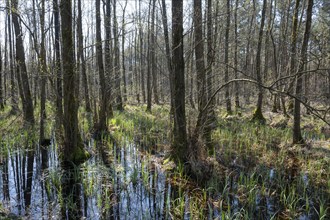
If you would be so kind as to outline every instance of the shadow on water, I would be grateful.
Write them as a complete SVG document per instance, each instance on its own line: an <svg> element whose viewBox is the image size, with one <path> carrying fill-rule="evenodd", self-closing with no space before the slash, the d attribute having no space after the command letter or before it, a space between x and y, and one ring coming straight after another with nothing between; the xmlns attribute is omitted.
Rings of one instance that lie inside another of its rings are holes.
<svg viewBox="0 0 330 220"><path fill-rule="evenodd" d="M9 152L2 156L2 163L0 167L0 197L3 207L18 216L26 216L31 219L149 219L170 219L169 210L171 187L167 182L165 173L147 157L141 154L134 144L129 143L119 148L114 143L112 147L104 147L100 144L91 140L88 147L98 150L91 159L78 167L68 163L60 163L58 158L56 141L52 140L50 147L40 147L36 145L34 150L20 150Z"/></svg>

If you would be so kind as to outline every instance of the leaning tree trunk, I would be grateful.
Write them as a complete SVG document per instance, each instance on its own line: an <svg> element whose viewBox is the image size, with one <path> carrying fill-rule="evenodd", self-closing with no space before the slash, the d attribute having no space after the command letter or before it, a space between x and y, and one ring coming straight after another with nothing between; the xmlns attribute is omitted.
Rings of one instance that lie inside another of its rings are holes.
<svg viewBox="0 0 330 220"><path fill-rule="evenodd" d="M173 76L173 88L174 118L174 126L173 135L172 154L173 158L177 161L183 162L183 163L187 161L187 143L185 105L185 92L184 69L183 44L183 0L172 0L172 48L173 56L172 54Z"/></svg>
<svg viewBox="0 0 330 220"><path fill-rule="evenodd" d="M303 77L302 79L305 64L307 63L307 54L308 44L310 36L310 32L311 28L312 18L313 0L308 0L307 14L305 30L302 47L301 50L301 62L300 60L296 78L297 82L296 83L295 94L296 98L294 102L294 115L293 136L293 144L303 144L304 142L303 138L301 134L300 122L301 118L300 111L300 101L302 98L302 84Z"/></svg>
<svg viewBox="0 0 330 220"><path fill-rule="evenodd" d="M23 111L24 121L26 125L34 125L35 120L34 117L34 111L32 99L27 71L25 59L25 54L23 40L23 35L22 30L20 26L18 10L17 11L18 0L12 0L12 5L13 15L12 19L15 31L16 41L16 59L19 70L20 71L16 74L21 77L21 84L23 96L22 99Z"/></svg>
<svg viewBox="0 0 330 220"><path fill-rule="evenodd" d="M261 54L263 35L263 31L264 27L266 10L267 6L267 0L263 0L263 4L261 22L260 26L258 42L256 60L256 75L258 83L258 94L257 107L254 113L252 121L253 120L261 123L265 123L265 119L262 112L263 96L262 80L261 73Z"/></svg>

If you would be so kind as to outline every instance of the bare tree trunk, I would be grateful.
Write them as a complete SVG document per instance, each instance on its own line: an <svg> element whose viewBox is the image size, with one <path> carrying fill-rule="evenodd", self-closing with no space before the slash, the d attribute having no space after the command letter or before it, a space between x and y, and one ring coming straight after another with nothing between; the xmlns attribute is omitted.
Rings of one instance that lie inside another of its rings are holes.
<svg viewBox="0 0 330 220"><path fill-rule="evenodd" d="M294 13L293 18L293 22L291 38L291 42L290 69L290 75L294 75L296 72L296 61L297 57L296 54L297 48L296 48L298 33L298 18L299 12L300 0L296 0ZM288 107L288 110L291 114L294 106L293 99L290 99ZM291 81L289 85L288 91L291 92L293 92L294 81Z"/></svg>
<svg viewBox="0 0 330 220"><path fill-rule="evenodd" d="M206 102L206 92L205 87L206 83L205 77L205 73L204 50L204 43L202 29L202 9L201 0L194 0L194 15L193 19L194 27L194 39L196 66L196 72L197 76L196 78L197 82L198 100L198 106L199 114L196 125L195 129L194 136L197 136L203 133L204 128L206 124L205 124L207 117L207 113L204 109Z"/></svg>
<svg viewBox="0 0 330 220"><path fill-rule="evenodd" d="M28 78L25 60L25 56L23 40L23 34L20 25L18 12L17 7L18 3L17 0L12 0L13 17L12 18L14 26L16 38L16 58L19 69L18 76L19 74L22 80L22 82L21 83L24 97L20 97L22 98L23 111L24 119L26 125L34 125L35 120L34 119L34 112L33 107L32 96L30 90L29 80Z"/></svg>
<svg viewBox="0 0 330 220"><path fill-rule="evenodd" d="M145 63L143 51L144 46L143 41L143 32L142 25L141 8L141 0L139 0L139 37L140 45L139 43L140 49L140 79L142 94L143 103L146 103L146 96L144 76L144 67Z"/></svg>
<svg viewBox="0 0 330 220"><path fill-rule="evenodd" d="M265 119L262 112L263 96L263 89L261 85L262 84L261 69L261 53L263 36L263 32L266 14L267 2L267 0L263 0L263 4L261 22L259 32L258 42L256 60L256 75L258 83L259 83L258 88L258 95L257 106L253 116L252 120L257 121L261 123L265 123Z"/></svg>
<svg viewBox="0 0 330 220"><path fill-rule="evenodd" d="M78 164L86 159L88 155L84 150L82 144L80 135L78 127L78 104L77 100L75 96L76 88L76 76L74 54L74 47L72 35L72 5L71 1L62 0L60 7L61 18L62 48L63 79L64 109L63 121L64 133L64 146L62 154L64 163L69 162L69 161Z"/></svg>
<svg viewBox="0 0 330 220"><path fill-rule="evenodd" d="M120 67L120 56L119 43L118 28L118 24L116 14L116 0L113 0L113 19L114 25L113 25L114 45L114 51L115 57L114 61L115 77L115 84L116 104L116 109L120 111L122 111L124 110L123 105L121 93L121 86Z"/></svg>
<svg viewBox="0 0 330 220"><path fill-rule="evenodd" d="M207 75L207 99L211 99L210 98L213 92L213 88L212 83L213 75L214 55L215 55L213 45L214 47L213 40L213 22L211 22L215 19L212 16L212 4L213 0L208 0L207 3L207 70L208 68Z"/></svg>
<svg viewBox="0 0 330 220"><path fill-rule="evenodd" d="M303 77L302 79L303 74L302 73L307 62L307 52L310 35L311 26L312 20L313 0L308 0L307 13L306 24L302 47L301 52L301 61L299 62L298 73L296 78L296 82L295 95L297 98L294 103L294 115L293 136L293 144L303 144L304 142L303 138L301 134L300 121L301 121L300 106L300 102L298 99L302 99L303 98L302 91L302 83Z"/></svg>
<svg viewBox="0 0 330 220"><path fill-rule="evenodd" d="M81 0L78 0L77 4L78 10L77 25L78 45L78 60L80 60L81 70L82 82L84 89L85 108L86 112L92 112L91 107L89 95L89 88L86 71L86 63L84 55L83 42L84 38L82 28L82 17Z"/></svg>
<svg viewBox="0 0 330 220"><path fill-rule="evenodd" d="M17 114L18 110L19 110L17 96L16 86L15 81L14 62L13 49L12 30L12 26L11 17L12 13L11 12L10 2L11 1L7 0L6 5L7 3L7 18L8 32L9 52L9 57L10 77L10 87L11 105L11 109L10 114L14 115Z"/></svg>
<svg viewBox="0 0 330 220"><path fill-rule="evenodd" d="M229 40L230 22L230 0L227 0L226 6L227 12L226 26L225 39L225 72L224 81L227 82L229 81ZM226 109L228 115L232 114L231 101L229 91L229 86L226 86L225 91Z"/></svg>
<svg viewBox="0 0 330 220"><path fill-rule="evenodd" d="M40 136L39 138L40 144L44 142L45 136L44 132L45 127L46 111L46 78L48 73L47 68L46 59L45 38L45 0L41 0L41 13L39 14L40 18L41 37L40 50L40 55L39 60L40 64L41 82L41 86L40 113L40 131L39 129Z"/></svg>
<svg viewBox="0 0 330 220"><path fill-rule="evenodd" d="M3 83L2 81L3 77L3 73L2 58L2 54L1 52L2 50L0 45L0 110L1 112L4 108L4 104L3 91Z"/></svg>
<svg viewBox="0 0 330 220"><path fill-rule="evenodd" d="M108 117L113 117L112 101L113 97L112 96L112 90L113 86L112 81L113 59L113 58L111 54L112 45L111 34L111 2L112 1L108 0L106 2L106 9L104 21L105 31L106 35L105 46L105 78L107 79L106 88L106 95L110 101L108 101Z"/></svg>
<svg viewBox="0 0 330 220"><path fill-rule="evenodd" d="M151 78L151 61L150 63L151 57L151 52L152 48L150 37L151 39L150 22L150 17L152 16L149 7L148 20L148 41L147 58L147 62L148 60L147 67L147 102L147 106L146 110L147 112L151 112L152 98ZM150 0L149 5L151 5L151 2L154 0ZM151 8L153 8L152 6Z"/></svg>
<svg viewBox="0 0 330 220"><path fill-rule="evenodd" d="M173 134L172 155L175 160L183 162L187 161L187 143L185 105L185 92L184 69L183 44L183 0L172 0L172 50L173 54L172 58L173 72L173 90L174 98L173 96L174 106L174 127Z"/></svg>
<svg viewBox="0 0 330 220"><path fill-rule="evenodd" d="M100 5L100 0L96 0L96 44L97 62L99 75L100 87L100 91L101 93L100 98L100 102L99 119L96 128L97 132L102 133L107 131L107 106L106 87L106 83L104 71L103 56L102 44L101 31L101 26Z"/></svg>
<svg viewBox="0 0 330 220"><path fill-rule="evenodd" d="M122 20L122 43L122 54L121 52L122 58L122 71L123 89L123 99L126 103L127 99L127 87L126 76L125 59L125 26L125 13L127 5L127 0L125 0L125 4L123 9Z"/></svg>
<svg viewBox="0 0 330 220"><path fill-rule="evenodd" d="M234 21L235 31L235 45L234 60L235 74L235 78L238 78L238 26L237 22L238 4L238 0L236 0L235 3ZM237 81L235 84L235 108L237 112L240 108L239 95L239 86Z"/></svg>
<svg viewBox="0 0 330 220"><path fill-rule="evenodd" d="M154 100L156 104L159 104L158 88L157 83L157 76L156 57L156 44L155 19L156 15L155 17L156 0L151 0L153 1L152 6L151 25L151 34L150 38L151 48L151 61L152 79L152 86L153 90Z"/></svg>
<svg viewBox="0 0 330 220"><path fill-rule="evenodd" d="M166 8L166 4L165 0L162 0L162 6L161 4L162 14L162 18L164 34L165 44L166 54L167 62L167 66L169 74L170 84L170 99L171 111L170 109L171 114L172 116L174 111L173 106L173 96L174 98L173 89L173 72L171 60L171 55L169 39L168 27L167 16Z"/></svg>
<svg viewBox="0 0 330 220"><path fill-rule="evenodd" d="M63 116L63 107L62 98L63 94L62 83L62 75L60 57L60 32L59 13L58 0L53 0L53 11L54 15L55 41L54 45L55 51L55 57L54 74L56 78L56 113L57 121L58 125L62 124Z"/></svg>

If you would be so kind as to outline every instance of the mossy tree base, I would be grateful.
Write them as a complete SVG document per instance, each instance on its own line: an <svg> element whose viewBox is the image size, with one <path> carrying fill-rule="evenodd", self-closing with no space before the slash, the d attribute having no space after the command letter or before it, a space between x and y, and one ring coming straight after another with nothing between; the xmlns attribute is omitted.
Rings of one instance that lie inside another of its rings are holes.
<svg viewBox="0 0 330 220"><path fill-rule="evenodd" d="M79 165L83 163L91 157L91 154L85 149L84 149L83 145L80 146L72 147L70 152L63 152L62 156L61 154L61 159L64 164L71 163L75 165Z"/></svg>
<svg viewBox="0 0 330 220"><path fill-rule="evenodd" d="M256 122L261 124L265 124L266 123L266 119L264 117L260 108L257 108L254 113L251 120L252 122Z"/></svg>

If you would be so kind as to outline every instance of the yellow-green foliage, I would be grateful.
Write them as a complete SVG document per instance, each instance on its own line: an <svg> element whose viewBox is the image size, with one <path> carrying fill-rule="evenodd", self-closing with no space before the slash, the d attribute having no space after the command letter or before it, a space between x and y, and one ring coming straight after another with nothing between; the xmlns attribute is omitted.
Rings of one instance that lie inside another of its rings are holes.
<svg viewBox="0 0 330 220"><path fill-rule="evenodd" d="M123 137L132 139L134 138L144 142L148 143L152 142L156 140L162 142L165 140L169 140L170 134L171 128L170 130L169 108L168 106L154 105L151 113L145 112L145 106L126 106L124 112L116 112L113 118L109 120L110 129L114 138L118 141L122 140Z"/></svg>

